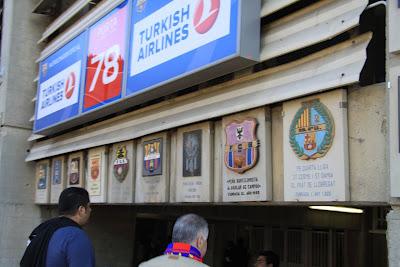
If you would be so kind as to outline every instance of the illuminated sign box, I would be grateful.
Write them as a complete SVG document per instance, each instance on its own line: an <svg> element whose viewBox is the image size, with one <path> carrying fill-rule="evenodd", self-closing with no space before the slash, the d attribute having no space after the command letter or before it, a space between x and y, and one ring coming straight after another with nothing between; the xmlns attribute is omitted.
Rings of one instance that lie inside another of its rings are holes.
<svg viewBox="0 0 400 267"><path fill-rule="evenodd" d="M241 0L160 0L156 1L142 0L126 0L106 15L87 28L83 32L40 63L40 72L34 128L35 133L47 135L95 120L138 104L155 99L254 64L259 61L260 47L260 0L249 1Z"/></svg>
<svg viewBox="0 0 400 267"><path fill-rule="evenodd" d="M129 68L126 91L127 97L151 90L153 95L158 95L165 92L170 93L222 75L226 74L253 64L259 60L260 34L260 1L220 0L187 0L173 1L169 0L153 1L135 0L133 8Z"/></svg>
<svg viewBox="0 0 400 267"><path fill-rule="evenodd" d="M78 116L79 112L79 100L82 81L82 71L85 67L85 53L86 31L72 40L63 47L40 63L39 71L40 71L35 114L34 131L37 132L43 129Z"/></svg>

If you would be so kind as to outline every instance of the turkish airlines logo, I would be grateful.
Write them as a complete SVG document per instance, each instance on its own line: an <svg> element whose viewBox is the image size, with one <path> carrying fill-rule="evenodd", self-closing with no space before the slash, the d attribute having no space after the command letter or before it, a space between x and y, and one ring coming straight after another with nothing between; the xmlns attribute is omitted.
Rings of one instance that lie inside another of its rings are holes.
<svg viewBox="0 0 400 267"><path fill-rule="evenodd" d="M201 34L207 33L213 26L215 23L219 13L220 7L220 0L199 0L195 10L193 22L196 31ZM204 1L208 1L211 2L210 8L207 12L209 13L204 14L205 5Z"/></svg>
<svg viewBox="0 0 400 267"><path fill-rule="evenodd" d="M67 99L70 99L73 94L75 88L76 80L76 76L74 72L71 72L68 77L67 82L66 80L65 95Z"/></svg>

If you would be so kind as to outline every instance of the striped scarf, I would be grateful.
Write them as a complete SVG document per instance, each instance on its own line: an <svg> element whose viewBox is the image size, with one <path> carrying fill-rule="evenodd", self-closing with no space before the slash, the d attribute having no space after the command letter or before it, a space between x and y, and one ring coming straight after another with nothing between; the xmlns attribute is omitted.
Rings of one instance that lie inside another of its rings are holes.
<svg viewBox="0 0 400 267"><path fill-rule="evenodd" d="M199 262L203 262L203 259L199 250L189 244L183 243L170 243L167 247L164 253L164 255L176 255L193 259Z"/></svg>

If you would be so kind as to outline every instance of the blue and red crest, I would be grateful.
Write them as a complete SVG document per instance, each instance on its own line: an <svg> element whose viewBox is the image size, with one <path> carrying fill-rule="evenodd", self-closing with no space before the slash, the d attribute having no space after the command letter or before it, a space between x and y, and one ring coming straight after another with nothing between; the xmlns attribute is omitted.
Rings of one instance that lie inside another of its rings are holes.
<svg viewBox="0 0 400 267"><path fill-rule="evenodd" d="M225 126L226 142L224 154L224 159L226 167L231 170L238 173L243 173L248 170L252 168L256 165L258 159L258 155L259 141L256 135L257 121L253 118L248 118L242 121L234 121Z"/></svg>
<svg viewBox="0 0 400 267"><path fill-rule="evenodd" d="M162 173L162 138L144 142L144 161L143 176L148 176L161 175Z"/></svg>
<svg viewBox="0 0 400 267"><path fill-rule="evenodd" d="M303 102L301 107L295 115L290 126L289 135L289 142L291 147L298 158L302 160L318 159L325 156L332 145L335 133L335 127L334 120L328 108L318 99L314 99L306 102Z"/></svg>

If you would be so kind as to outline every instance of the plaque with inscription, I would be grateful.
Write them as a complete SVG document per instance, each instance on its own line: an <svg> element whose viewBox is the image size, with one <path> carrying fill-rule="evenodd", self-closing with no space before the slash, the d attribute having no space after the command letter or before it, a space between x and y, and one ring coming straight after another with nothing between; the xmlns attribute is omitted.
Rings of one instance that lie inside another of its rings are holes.
<svg viewBox="0 0 400 267"><path fill-rule="evenodd" d="M143 137L137 145L137 161L135 195L135 202L140 203L159 203L168 202L169 198L169 145L169 134L167 132L156 134L149 136Z"/></svg>
<svg viewBox="0 0 400 267"><path fill-rule="evenodd" d="M92 149L88 150L88 163L87 174L86 187L89 193L90 199L92 203L102 203L106 202L107 192L107 165L108 163L106 158L107 154L105 146Z"/></svg>
<svg viewBox="0 0 400 267"><path fill-rule="evenodd" d="M35 203L40 204L47 204L49 203L50 183L49 184L50 178L49 180L50 172L50 160L43 160L36 163L36 180L35 178L36 184Z"/></svg>
<svg viewBox="0 0 400 267"><path fill-rule="evenodd" d="M264 201L272 199L272 185L271 134L270 111L269 107L263 107L256 109L224 117L222 118L222 136L223 148L221 152L223 160L222 173L223 177L222 186L222 198L224 202L251 201Z"/></svg>
<svg viewBox="0 0 400 267"><path fill-rule="evenodd" d="M213 164L212 148L213 132L213 124L210 122L205 122L197 124L179 128L176 137L176 160L174 168L176 172L176 179L171 178L171 194L176 194L172 196L171 201L178 202L208 202L212 201L213 193Z"/></svg>
<svg viewBox="0 0 400 267"><path fill-rule="evenodd" d="M134 189L135 161L136 147L134 141L129 141L127 142L119 143L115 144L110 148L109 155L110 159L109 166L108 203L133 203Z"/></svg>
<svg viewBox="0 0 400 267"><path fill-rule="evenodd" d="M283 110L285 115L283 119L284 143L284 201L347 201L349 196L348 177L347 119L347 106L343 104L347 101L346 90L337 90L283 103Z"/></svg>

